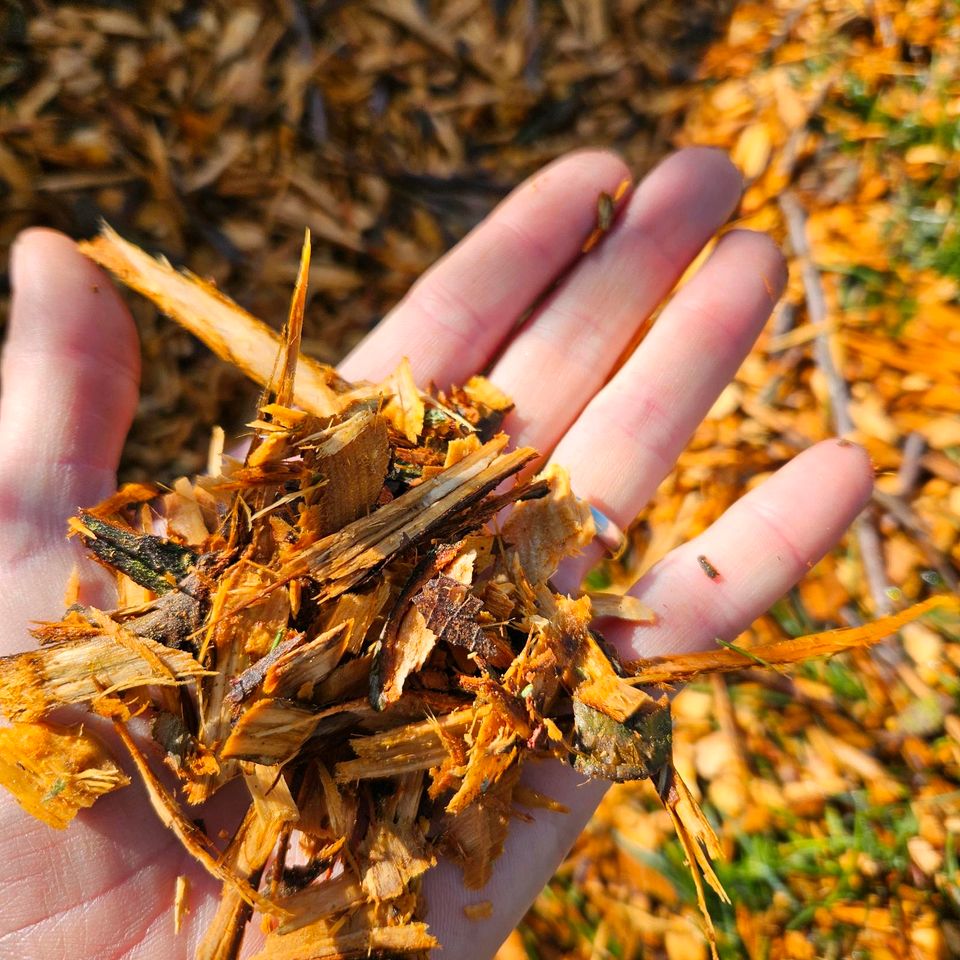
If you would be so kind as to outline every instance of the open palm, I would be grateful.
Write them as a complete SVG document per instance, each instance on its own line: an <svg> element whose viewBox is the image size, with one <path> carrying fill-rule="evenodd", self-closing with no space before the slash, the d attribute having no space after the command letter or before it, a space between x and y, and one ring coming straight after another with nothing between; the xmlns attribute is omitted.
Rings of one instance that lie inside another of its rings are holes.
<svg viewBox="0 0 960 960"><path fill-rule="evenodd" d="M639 348L613 373L640 327L737 204L741 181L730 163L715 151L692 149L671 156L638 185L603 244L579 260L579 248L595 223L598 194L613 193L629 172L614 154L590 150L566 157L527 181L428 274L340 367L348 379L381 379L406 355L419 382L446 385L484 369L518 404L507 426L515 441L546 451L569 469L574 489L623 527L645 504L746 354L782 290L785 275L782 257L767 237L739 230L726 234L694 277L669 302ZM36 229L21 236L12 253L13 306L3 360L0 426L0 653L29 647L26 622L60 615L63 584L78 558L64 538L66 516L112 492L119 453L136 404L139 361L134 325L108 280L61 235ZM38 960L190 957L214 911L219 886L199 871L155 817L139 785L103 799L62 834L30 819L5 793L0 799L0 958ZM617 638L629 658L699 648L745 629L835 543L869 496L872 470L861 448L828 442L808 450L731 508L712 528L667 556L632 590L658 613L658 623ZM426 877L427 919L449 958L489 959L551 874L602 796L605 788L552 761L527 767L529 781L570 808L568 815L538 812L534 823L516 822L487 889L468 898L492 900L493 916L477 923L463 918L467 898L454 867L443 863ZM170 907L177 875L191 876L191 909L183 933L174 939ZM708 592L696 556L705 553L724 575ZM560 571L558 584L572 590L591 557ZM84 590L94 603L104 584L93 566L84 569ZM522 325L517 323L534 301L538 307Z"/></svg>

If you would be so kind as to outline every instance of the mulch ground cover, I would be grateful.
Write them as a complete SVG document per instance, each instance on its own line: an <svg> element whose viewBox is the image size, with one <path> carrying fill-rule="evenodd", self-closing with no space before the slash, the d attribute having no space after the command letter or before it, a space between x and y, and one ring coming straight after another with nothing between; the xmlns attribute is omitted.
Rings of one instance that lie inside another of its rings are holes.
<svg viewBox="0 0 960 960"><path fill-rule="evenodd" d="M960 235L957 231L960 126L960 17L947 2L803 3L465 2L425 5L399 0L319 6L284 0L275 4L13 5L0 15L0 249L25 225L46 222L78 237L94 235L103 216L125 236L215 282L279 330L286 316L305 225L315 240L302 340L307 354L334 363L427 267L521 178L565 150L592 143L613 145L640 174L674 145L710 143L730 151L748 183L736 224L772 232L790 255L790 286L767 331L634 528L626 557L593 574L591 588L616 590L715 519L730 503L808 444L840 432L866 445L879 471L873 504L842 545L743 637L743 647L865 621L957 587L960 548ZM715 824L727 857L715 867L733 905L711 901L722 957L944 957L960 953L960 914L955 837L960 825L960 624L942 613L913 624L879 648L779 672L752 668L692 685L674 702L676 766ZM667 816L647 784L615 787L557 875L502 950L502 958L705 957L695 892ZM123 465L124 479L167 479L203 469L212 425L235 428L249 419L255 396L243 379L142 303L133 304L144 348L145 392Z"/></svg>

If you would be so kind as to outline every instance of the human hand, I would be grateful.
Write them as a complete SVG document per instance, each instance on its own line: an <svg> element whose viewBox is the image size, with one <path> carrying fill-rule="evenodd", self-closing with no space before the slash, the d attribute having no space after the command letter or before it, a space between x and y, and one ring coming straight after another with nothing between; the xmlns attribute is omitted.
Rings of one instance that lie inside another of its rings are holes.
<svg viewBox="0 0 960 960"><path fill-rule="evenodd" d="M517 412L506 425L515 442L548 451L569 470L574 489L624 528L649 498L747 352L784 285L783 260L767 237L737 230L723 237L708 260L666 307L640 347L610 376L640 326L736 205L740 178L726 159L711 150L686 150L666 160L639 185L599 248L578 260L579 247L595 222L598 193L613 193L628 172L618 157L590 150L562 159L528 181L418 283L394 311L340 367L347 379L381 379L408 355L418 382L444 385L491 365L490 378L516 400ZM119 453L136 404L139 359L133 323L106 278L65 239L49 231L29 231L16 243L11 271L14 295L4 360L0 424L0 653L27 647L26 621L60 615L63 586L78 555L64 539L66 517L112 492ZM219 886L199 870L154 815L139 784L104 798L61 834L26 816L4 792L0 801L0 958L189 958L216 906ZM744 630L833 545L870 496L872 472L861 448L827 442L811 448L733 506L714 526L664 559L631 591L657 612L658 622L616 637L626 658L698 649ZM566 815L537 811L534 823L515 821L488 888L467 894L453 865L442 863L424 879L429 922L449 958L489 959L550 876L606 789L555 762L527 766L528 782L570 807ZM174 940L170 910L175 880L182 873L193 880L186 930ZM83 567L86 598L110 606L97 567ZM708 555L724 575L707 594L696 556ZM462 905L491 899L493 916L477 923L464 918ZM561 570L558 584L573 589L590 557ZM517 331L517 319L549 289L529 320Z"/></svg>

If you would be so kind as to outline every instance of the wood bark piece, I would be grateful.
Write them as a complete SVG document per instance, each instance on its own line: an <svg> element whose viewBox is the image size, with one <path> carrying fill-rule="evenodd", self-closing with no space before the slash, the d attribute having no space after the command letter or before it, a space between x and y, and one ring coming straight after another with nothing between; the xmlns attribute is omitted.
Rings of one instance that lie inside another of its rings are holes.
<svg viewBox="0 0 960 960"><path fill-rule="evenodd" d="M267 820L255 808L251 806L233 837L222 859L223 865L252 886L258 885L263 870L275 847L283 822ZM238 960L246 928L252 914L252 906L232 884L228 882L224 885L217 911L197 949L194 960ZM278 903L278 909L286 910Z"/></svg>

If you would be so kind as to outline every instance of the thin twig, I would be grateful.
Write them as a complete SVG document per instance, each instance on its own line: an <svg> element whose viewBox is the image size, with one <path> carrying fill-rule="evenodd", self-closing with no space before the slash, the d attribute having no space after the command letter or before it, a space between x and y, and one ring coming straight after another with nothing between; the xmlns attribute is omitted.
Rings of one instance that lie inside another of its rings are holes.
<svg viewBox="0 0 960 960"><path fill-rule="evenodd" d="M794 251L802 264L802 275L809 320L822 330L813 341L814 358L827 383L835 432L842 437L853 432L855 427L849 411L850 396L846 382L835 364L830 350L827 306L819 270L812 258L806 231L806 213L791 192L785 192L779 199ZM882 616L892 613L893 606L889 595L880 537L871 519L864 513L859 516L853 525L876 614Z"/></svg>
<svg viewBox="0 0 960 960"><path fill-rule="evenodd" d="M889 588L883 558L882 541L875 525L866 514L861 514L854 523L853 528L858 541L860 552L876 614L886 616L893 612L894 606L888 592Z"/></svg>
<svg viewBox="0 0 960 960"><path fill-rule="evenodd" d="M908 501L902 497L876 490L872 493L874 501L890 515L901 528L909 532L924 554L926 561L936 572L947 588L954 592L960 591L960 578L952 561L947 554L933 543L928 526L916 512Z"/></svg>
<svg viewBox="0 0 960 960"><path fill-rule="evenodd" d="M542 74L542 46L539 31L539 5L538 0L527 0L524 12L524 20L523 24L526 58L523 70L523 77L528 89L539 93L543 89L544 85Z"/></svg>
<svg viewBox="0 0 960 960"><path fill-rule="evenodd" d="M809 321L822 330L813 341L813 350L815 362L827 381L835 430L838 435L843 436L853 432L855 427L849 412L850 395L846 383L836 366L830 351L828 328L828 311L819 272L812 259L806 232L806 214L794 196L787 191L780 197L780 206L785 218L794 252L802 263L802 275Z"/></svg>
<svg viewBox="0 0 960 960"><path fill-rule="evenodd" d="M765 406L769 406L773 403L786 375L795 368L804 355L804 348L798 345L788 348L768 350L771 360L776 360L775 371L760 391L758 399ZM796 319L796 305L784 300L774 314L770 329L769 340L770 344L776 344L780 338L791 331L794 327Z"/></svg>
<svg viewBox="0 0 960 960"><path fill-rule="evenodd" d="M926 448L926 438L918 431L912 431L907 436L904 442L901 462L898 472L898 496L903 497L909 497L916 485L921 467L921 460Z"/></svg>
<svg viewBox="0 0 960 960"><path fill-rule="evenodd" d="M765 58L771 57L775 51L790 39L793 29L799 20L806 12L810 5L808 0L804 0L786 14L779 29L772 37L763 52Z"/></svg>

